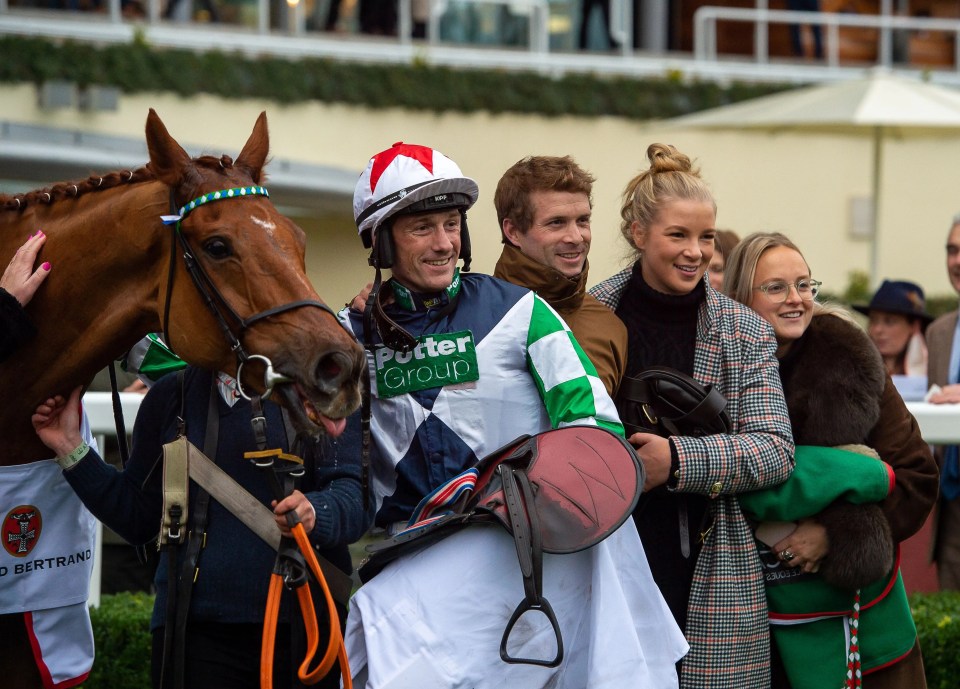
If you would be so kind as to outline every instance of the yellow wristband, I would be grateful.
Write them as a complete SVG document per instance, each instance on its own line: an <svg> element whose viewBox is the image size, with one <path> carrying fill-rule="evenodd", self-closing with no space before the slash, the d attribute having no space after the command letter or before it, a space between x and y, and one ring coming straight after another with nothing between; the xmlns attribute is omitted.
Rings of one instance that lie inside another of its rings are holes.
<svg viewBox="0 0 960 689"><path fill-rule="evenodd" d="M67 455L57 457L56 461L64 471L71 469L75 465L86 455L90 448L88 444L83 440L81 444Z"/></svg>

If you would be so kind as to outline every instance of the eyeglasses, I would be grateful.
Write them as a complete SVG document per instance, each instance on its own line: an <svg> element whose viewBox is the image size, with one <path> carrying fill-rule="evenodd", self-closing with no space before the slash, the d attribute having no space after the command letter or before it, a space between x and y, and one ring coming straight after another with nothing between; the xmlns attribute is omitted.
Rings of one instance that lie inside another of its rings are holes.
<svg viewBox="0 0 960 689"><path fill-rule="evenodd" d="M822 282L810 279L803 279L793 283L789 283L782 281L773 281L753 289L764 292L768 299L776 303L781 303L787 300L791 287L795 288L799 296L806 301L811 301L817 296Z"/></svg>

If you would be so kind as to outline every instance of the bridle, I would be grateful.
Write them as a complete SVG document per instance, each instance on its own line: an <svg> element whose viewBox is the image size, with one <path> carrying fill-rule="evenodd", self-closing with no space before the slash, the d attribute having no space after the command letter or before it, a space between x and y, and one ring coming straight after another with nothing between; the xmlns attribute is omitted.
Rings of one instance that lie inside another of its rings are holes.
<svg viewBox="0 0 960 689"><path fill-rule="evenodd" d="M186 271L217 322L231 350L237 356L238 366L236 378L240 394L246 399L251 399L243 389L241 380L242 366L252 360L261 360L266 366L264 381L266 391L260 396L267 399L275 385L290 382L290 378L274 371L271 361L265 356L248 354L242 344L241 339L245 331L260 321L275 315L306 306L317 307L330 314L338 324L340 323L332 309L322 302L311 299L298 300L270 308L245 318L239 315L218 289L200 263L188 240L181 231L181 223L196 208L217 201L255 196L270 197L267 189L262 186L255 185L214 191L196 198L178 209L172 188L170 192L170 215L162 217L164 224L172 225L170 258L163 319L163 332L166 343L172 348L169 324L170 307L176 270L177 243L182 251Z"/></svg>

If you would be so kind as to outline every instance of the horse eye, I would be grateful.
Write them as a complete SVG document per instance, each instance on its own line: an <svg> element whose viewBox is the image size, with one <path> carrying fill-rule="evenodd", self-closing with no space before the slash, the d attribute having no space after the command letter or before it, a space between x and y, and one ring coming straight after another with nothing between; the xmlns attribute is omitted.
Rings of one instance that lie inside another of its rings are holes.
<svg viewBox="0 0 960 689"><path fill-rule="evenodd" d="M223 239L215 237L207 240L203 245L203 249L207 255L214 259L224 259L232 255L232 251L228 242Z"/></svg>

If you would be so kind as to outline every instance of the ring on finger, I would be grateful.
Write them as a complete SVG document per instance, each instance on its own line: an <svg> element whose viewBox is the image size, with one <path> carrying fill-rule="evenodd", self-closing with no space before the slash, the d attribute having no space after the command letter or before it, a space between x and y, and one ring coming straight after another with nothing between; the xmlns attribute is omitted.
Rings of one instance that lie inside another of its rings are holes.
<svg viewBox="0 0 960 689"><path fill-rule="evenodd" d="M795 559L796 555L788 548L781 551L779 554L780 559L785 562L789 562Z"/></svg>

